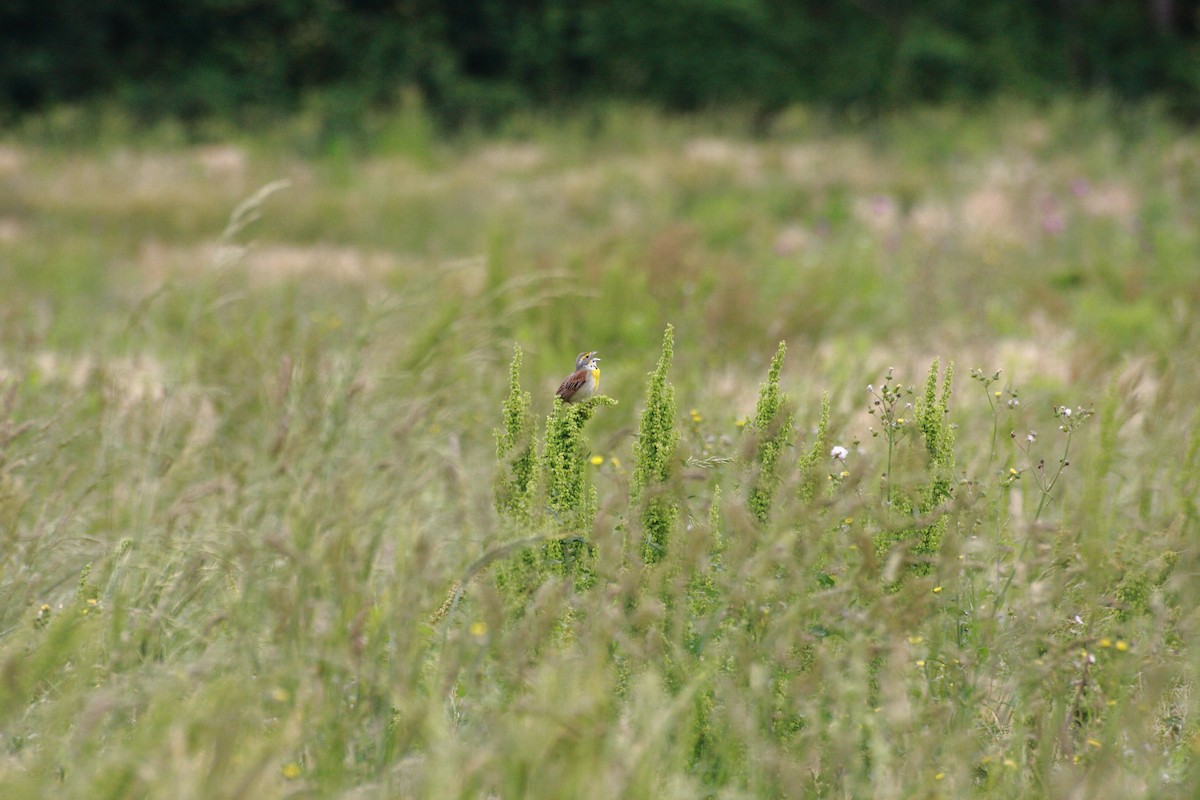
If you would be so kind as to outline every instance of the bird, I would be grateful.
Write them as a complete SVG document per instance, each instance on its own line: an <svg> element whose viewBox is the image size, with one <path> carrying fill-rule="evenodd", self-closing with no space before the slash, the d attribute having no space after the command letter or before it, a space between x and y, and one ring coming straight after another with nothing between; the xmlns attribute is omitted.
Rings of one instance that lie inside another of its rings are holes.
<svg viewBox="0 0 1200 800"><path fill-rule="evenodd" d="M598 365L599 358L596 351L584 351L577 356L575 367L575 371L563 380L556 392L556 396L561 398L566 403L580 402L594 395L598 388L600 377L600 371Z"/></svg>

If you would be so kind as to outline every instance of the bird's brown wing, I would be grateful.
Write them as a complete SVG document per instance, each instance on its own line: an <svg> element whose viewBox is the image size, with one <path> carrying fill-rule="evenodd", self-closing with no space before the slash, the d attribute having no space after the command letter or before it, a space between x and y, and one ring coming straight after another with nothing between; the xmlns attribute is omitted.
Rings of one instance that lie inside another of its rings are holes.
<svg viewBox="0 0 1200 800"><path fill-rule="evenodd" d="M563 380L556 392L556 396L560 397L569 402L576 392L586 383L587 377L587 369L579 369Z"/></svg>

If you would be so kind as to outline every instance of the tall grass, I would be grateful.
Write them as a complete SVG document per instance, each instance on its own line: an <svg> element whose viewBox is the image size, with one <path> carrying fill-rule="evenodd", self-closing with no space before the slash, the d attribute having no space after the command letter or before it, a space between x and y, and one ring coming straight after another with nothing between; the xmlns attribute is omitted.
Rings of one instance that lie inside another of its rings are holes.
<svg viewBox="0 0 1200 800"><path fill-rule="evenodd" d="M391 152L304 158L251 141L201 149L145 142L75 151L10 136L0 155L0 697L0 797L1189 797L1200 784L1196 693L1200 461L1194 252L1200 145L1155 116L1131 129L1088 104L1057 107L915 114L844 131L796 110L766 136L623 110L598 126L518 120L507 137L427 145L418 159ZM603 351L608 405L556 406L553 390L581 348ZM259 196L229 223L229 212L276 178L291 185Z"/></svg>

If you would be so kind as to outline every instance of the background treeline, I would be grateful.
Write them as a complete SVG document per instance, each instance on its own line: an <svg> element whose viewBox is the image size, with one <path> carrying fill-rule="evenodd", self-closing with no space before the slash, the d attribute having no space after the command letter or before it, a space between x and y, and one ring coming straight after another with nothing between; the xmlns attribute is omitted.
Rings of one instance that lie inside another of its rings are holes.
<svg viewBox="0 0 1200 800"><path fill-rule="evenodd" d="M1055 2L928 0L275 0L193 0L177 4L152 0L8 0L0 5L0 114L8 117L66 102L114 101L139 116L187 119L292 109L312 102L349 112L395 102L401 88L415 88L442 122L484 122L530 104L560 105L615 96L685 110L732 101L767 112L795 102L869 110L916 101L968 101L1002 93L1038 98L1064 90L1104 91L1121 98L1161 98L1175 112L1194 118L1200 110L1200 6L1193 0L1059 0Z"/></svg>

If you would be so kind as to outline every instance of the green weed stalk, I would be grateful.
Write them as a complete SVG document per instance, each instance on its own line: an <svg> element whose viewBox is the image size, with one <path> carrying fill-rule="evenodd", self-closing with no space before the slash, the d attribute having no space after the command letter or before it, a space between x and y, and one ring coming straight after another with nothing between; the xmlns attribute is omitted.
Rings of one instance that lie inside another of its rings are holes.
<svg viewBox="0 0 1200 800"><path fill-rule="evenodd" d="M634 468L631 487L631 508L638 508L643 529L642 556L647 564L657 563L664 557L671 533L679 515L679 505L668 493L668 484L672 477L675 450L680 436L675 424L676 408L674 387L666 380L673 356L673 327L668 324L663 337L661 355L655 370L649 374L646 393L646 404L641 416L634 448Z"/></svg>
<svg viewBox="0 0 1200 800"><path fill-rule="evenodd" d="M589 528L596 509L595 491L587 482L584 468L589 446L582 430L598 406L616 404L611 398L596 396L579 403L569 404L557 398L547 421L541 462L547 489L547 507L562 531L579 532Z"/></svg>
<svg viewBox="0 0 1200 800"><path fill-rule="evenodd" d="M817 429L810 446L798 459L797 468L800 474L800 481L797 494L802 502L809 503L815 499L821 480L821 471L819 466L827 456L827 440L830 415L830 401L828 393L823 392Z"/></svg>
<svg viewBox="0 0 1200 800"><path fill-rule="evenodd" d="M761 387L754 417L751 424L757 437L757 441L751 464L754 471L748 497L750 510L759 523L764 524L770 519L774 497L782 481L780 466L785 449L792 445L794 416L788 396L780 390L779 380L787 343L781 341L769 369L767 381Z"/></svg>
<svg viewBox="0 0 1200 800"><path fill-rule="evenodd" d="M917 396L912 409L912 421L899 416L898 399L912 392L892 385L890 372L872 411L879 411L888 444L887 488L885 499L888 520L912 516L926 520L926 524L889 528L875 537L876 554L882 556L899 542L911 542L912 569L919 574L928 574L932 569L932 560L938 551L948 525L947 517L939 510L952 497L955 431L949 420L949 402L952 392L953 364L947 366L939 388L939 359L933 359L923 392ZM914 430L923 445L925 465L919 484L903 492L897 485L892 474L896 445L910 434Z"/></svg>
<svg viewBox="0 0 1200 800"><path fill-rule="evenodd" d="M519 345L514 345L514 353L509 372L508 393L503 403L502 427L495 430L496 452L498 467L495 485L495 505L498 512L515 520L529 522L532 518L538 482L538 461L536 449L536 422L531 410L531 394L521 389L520 378L522 351Z"/></svg>

